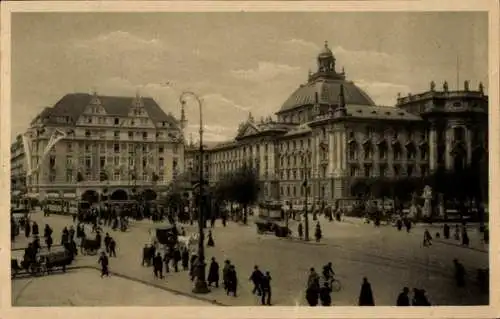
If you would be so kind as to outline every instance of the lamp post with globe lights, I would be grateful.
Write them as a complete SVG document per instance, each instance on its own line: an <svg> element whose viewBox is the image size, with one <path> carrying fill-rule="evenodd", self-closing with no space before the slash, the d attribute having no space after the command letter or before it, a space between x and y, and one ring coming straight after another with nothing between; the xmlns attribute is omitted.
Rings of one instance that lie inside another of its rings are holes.
<svg viewBox="0 0 500 319"><path fill-rule="evenodd" d="M204 227L203 204L202 198L204 181L203 166L203 128L202 105L202 100L194 93L190 91L185 91L178 97L183 109L186 104L188 98L192 98L198 103L200 116L199 125L199 151L200 155L199 166L199 185L198 220L199 233L198 250L198 264L196 269L197 273L195 285L193 289L193 293L204 294L210 292L206 281L205 270L204 241Z"/></svg>

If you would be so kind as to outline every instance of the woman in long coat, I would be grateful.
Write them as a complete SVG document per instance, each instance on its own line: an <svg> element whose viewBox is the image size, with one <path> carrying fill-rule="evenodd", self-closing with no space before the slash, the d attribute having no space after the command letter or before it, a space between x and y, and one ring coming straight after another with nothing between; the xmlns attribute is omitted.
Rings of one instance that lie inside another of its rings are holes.
<svg viewBox="0 0 500 319"><path fill-rule="evenodd" d="M209 270L207 281L208 281L208 285L211 286L212 283L215 283L215 287L218 288L219 284L219 264L216 262L215 257L212 257L212 260L210 265Z"/></svg>
<svg viewBox="0 0 500 319"><path fill-rule="evenodd" d="M358 305L361 306L373 306L375 305L372 291L371 286L366 277L364 277L359 298Z"/></svg>

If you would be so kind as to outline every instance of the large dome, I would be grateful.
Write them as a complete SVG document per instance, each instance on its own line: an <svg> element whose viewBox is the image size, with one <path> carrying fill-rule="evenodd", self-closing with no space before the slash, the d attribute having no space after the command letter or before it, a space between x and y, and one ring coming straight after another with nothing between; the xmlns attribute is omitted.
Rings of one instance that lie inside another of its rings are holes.
<svg viewBox="0 0 500 319"><path fill-rule="evenodd" d="M341 85L343 85L345 100L346 104L358 105L375 106L373 101L363 90L359 88L352 82L339 79L320 79L300 86L284 103L278 113L283 112L307 105L311 105L315 103L315 96L317 91L320 104L333 105L338 104L338 101Z"/></svg>

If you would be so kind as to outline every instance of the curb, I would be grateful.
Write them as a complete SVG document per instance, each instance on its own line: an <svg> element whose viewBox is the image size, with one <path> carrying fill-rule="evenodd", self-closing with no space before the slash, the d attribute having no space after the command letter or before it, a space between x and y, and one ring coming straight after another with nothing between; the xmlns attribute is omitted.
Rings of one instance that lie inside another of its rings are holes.
<svg viewBox="0 0 500 319"><path fill-rule="evenodd" d="M109 270L109 274L114 276L132 281L139 283L162 290L178 295L194 299L219 306L229 306L229 305L221 303L215 300L209 300L209 299L196 296L180 291L160 285L136 278L117 272ZM92 269L95 270L100 271L100 268L93 266L80 266L80 268Z"/></svg>

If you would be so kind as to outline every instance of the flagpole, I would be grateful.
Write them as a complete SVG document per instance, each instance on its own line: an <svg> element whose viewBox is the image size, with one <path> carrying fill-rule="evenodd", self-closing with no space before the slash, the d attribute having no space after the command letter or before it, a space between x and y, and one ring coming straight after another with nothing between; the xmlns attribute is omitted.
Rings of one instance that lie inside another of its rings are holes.
<svg viewBox="0 0 500 319"><path fill-rule="evenodd" d="M456 67L457 79L456 77L457 83L457 91L460 90L460 76L459 59L459 55L457 55L456 63Z"/></svg>

